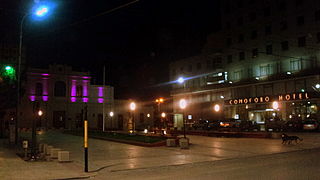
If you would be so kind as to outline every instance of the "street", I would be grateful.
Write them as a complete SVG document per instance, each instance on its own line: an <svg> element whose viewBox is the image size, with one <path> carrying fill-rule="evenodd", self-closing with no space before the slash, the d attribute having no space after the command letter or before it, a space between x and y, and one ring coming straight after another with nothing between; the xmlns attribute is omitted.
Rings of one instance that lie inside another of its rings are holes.
<svg viewBox="0 0 320 180"><path fill-rule="evenodd" d="M169 166L123 171L109 172L105 170L98 174L94 179L104 179L107 177L110 179L172 179L176 180L181 179L227 179L233 180L234 179L240 180L251 179L268 180L272 179L291 180L313 179L315 180L320 178L319 172L320 162L319 158L320 154L320 149L313 149L311 150L305 150L269 155L262 155L246 158L239 158L209 162L205 162L176 166Z"/></svg>
<svg viewBox="0 0 320 180"><path fill-rule="evenodd" d="M271 177L274 179L307 179L317 179L317 171L319 163L320 133L294 133L304 139L300 144L282 145L280 139L232 138L222 138L198 136L189 136L191 144L189 149L181 149L178 147L154 147L150 148L95 139L89 139L89 173L84 173L83 148L83 137L65 134L55 131L49 131L49 132L39 136L39 142L44 142L57 148L70 151L71 163L58 163L57 160L37 162L26 162L15 155L15 152L9 149L4 146L0 146L0 178L5 179L36 179L61 179L76 178L113 179L211 179L266 179Z"/></svg>

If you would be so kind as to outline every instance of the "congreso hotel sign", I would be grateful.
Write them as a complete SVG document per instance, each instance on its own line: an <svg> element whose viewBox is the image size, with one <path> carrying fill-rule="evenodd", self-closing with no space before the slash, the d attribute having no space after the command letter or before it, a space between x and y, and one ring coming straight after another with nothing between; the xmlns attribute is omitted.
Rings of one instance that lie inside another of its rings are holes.
<svg viewBox="0 0 320 180"><path fill-rule="evenodd" d="M305 100L310 99L309 93L305 92L303 93L294 93L281 95L273 96L266 96L254 97L244 98L232 99L225 101L225 104L228 105L248 104L255 103L265 103L275 101L284 101L301 100Z"/></svg>

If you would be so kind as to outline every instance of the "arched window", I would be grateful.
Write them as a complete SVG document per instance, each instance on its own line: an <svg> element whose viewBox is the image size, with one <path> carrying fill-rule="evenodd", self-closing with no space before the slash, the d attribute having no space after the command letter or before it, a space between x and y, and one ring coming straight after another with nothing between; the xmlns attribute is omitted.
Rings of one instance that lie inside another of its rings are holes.
<svg viewBox="0 0 320 180"><path fill-rule="evenodd" d="M43 94L43 84L41 83L36 83L35 88L35 95L38 96L42 96Z"/></svg>
<svg viewBox="0 0 320 180"><path fill-rule="evenodd" d="M57 81L56 83L55 81L54 92L54 96L61 97L65 97L66 95L66 85L65 83L61 81Z"/></svg>

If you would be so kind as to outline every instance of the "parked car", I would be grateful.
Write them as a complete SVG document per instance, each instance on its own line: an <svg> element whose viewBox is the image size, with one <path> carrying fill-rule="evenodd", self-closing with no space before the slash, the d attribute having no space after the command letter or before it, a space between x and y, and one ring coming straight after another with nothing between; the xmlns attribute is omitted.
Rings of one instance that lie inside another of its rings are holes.
<svg viewBox="0 0 320 180"><path fill-rule="evenodd" d="M272 118L268 119L265 122L266 131L282 131L284 129L285 125L285 121L284 121L277 117Z"/></svg>
<svg viewBox="0 0 320 180"><path fill-rule="evenodd" d="M218 130L220 126L220 121L212 121L208 123L207 131L208 130Z"/></svg>
<svg viewBox="0 0 320 180"><path fill-rule="evenodd" d="M258 125L257 125L255 121L243 120L241 120L240 125L240 127L239 127L241 131L254 131L254 130L258 131L260 129Z"/></svg>
<svg viewBox="0 0 320 180"><path fill-rule="evenodd" d="M318 130L319 128L319 122L315 119L308 119L304 121L303 124L303 130Z"/></svg>
<svg viewBox="0 0 320 180"><path fill-rule="evenodd" d="M198 120L200 121L195 121L192 126L194 128L192 129L199 130L197 129L207 130L208 128L209 121L207 120Z"/></svg>
<svg viewBox="0 0 320 180"><path fill-rule="evenodd" d="M291 119L293 120L290 120L285 123L285 128L283 128L287 131L301 131L303 129L303 125L302 120L297 120Z"/></svg>

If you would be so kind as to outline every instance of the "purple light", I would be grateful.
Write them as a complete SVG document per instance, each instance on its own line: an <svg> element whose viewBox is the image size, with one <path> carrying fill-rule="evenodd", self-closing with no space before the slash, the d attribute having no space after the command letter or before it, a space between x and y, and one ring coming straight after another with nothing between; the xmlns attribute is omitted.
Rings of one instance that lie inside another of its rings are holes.
<svg viewBox="0 0 320 180"><path fill-rule="evenodd" d="M104 99L102 98L98 98L98 103L103 103L104 101Z"/></svg>
<svg viewBox="0 0 320 180"><path fill-rule="evenodd" d="M42 96L42 100L44 101L48 101L48 96Z"/></svg>
<svg viewBox="0 0 320 180"><path fill-rule="evenodd" d="M47 79L43 79L43 95L47 96L48 94L48 79L46 78ZM48 96L46 99L47 99L46 102L48 100ZM44 99L46 98L43 98L44 102L45 100Z"/></svg>
<svg viewBox="0 0 320 180"><path fill-rule="evenodd" d="M35 101L35 96L29 96L30 100L31 101Z"/></svg>
<svg viewBox="0 0 320 180"><path fill-rule="evenodd" d="M103 87L98 87L98 97L103 97Z"/></svg>
<svg viewBox="0 0 320 180"><path fill-rule="evenodd" d="M83 96L88 96L88 80L83 80Z"/></svg>
<svg viewBox="0 0 320 180"><path fill-rule="evenodd" d="M82 98L83 103L84 102L88 102L88 98Z"/></svg>
<svg viewBox="0 0 320 180"><path fill-rule="evenodd" d="M72 97L70 98L71 102L76 102L76 97Z"/></svg>
<svg viewBox="0 0 320 180"><path fill-rule="evenodd" d="M88 76L84 76L81 78L85 79L89 79L89 77Z"/></svg>
<svg viewBox="0 0 320 180"><path fill-rule="evenodd" d="M50 75L46 73L44 73L40 75L44 76L48 76Z"/></svg>
<svg viewBox="0 0 320 180"><path fill-rule="evenodd" d="M76 80L72 80L71 94L71 96L76 96ZM73 100L72 102L74 102Z"/></svg>

